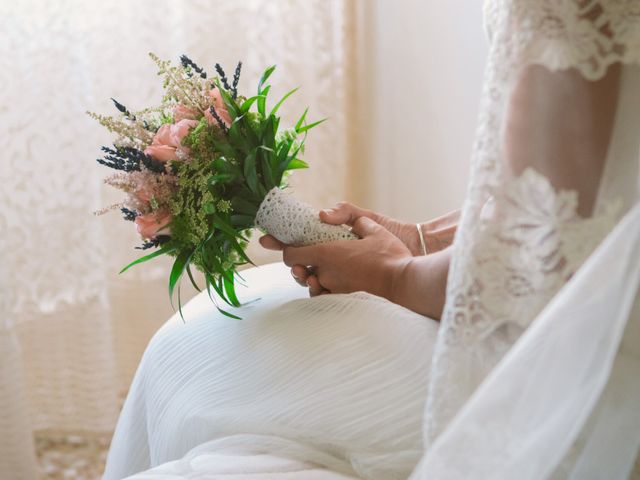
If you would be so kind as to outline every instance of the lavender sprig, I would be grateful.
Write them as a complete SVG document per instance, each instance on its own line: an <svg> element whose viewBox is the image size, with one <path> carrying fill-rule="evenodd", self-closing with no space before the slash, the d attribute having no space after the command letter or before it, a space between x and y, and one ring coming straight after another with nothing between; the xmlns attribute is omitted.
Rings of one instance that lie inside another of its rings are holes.
<svg viewBox="0 0 640 480"><path fill-rule="evenodd" d="M123 219L127 221L135 221L135 220L138 215L139 214L135 211L124 207L120 209L123 215Z"/></svg>
<svg viewBox="0 0 640 480"><path fill-rule="evenodd" d="M122 113L128 118L132 121L136 121L136 116L131 113L125 106L113 98L111 98L112 101L117 109L118 110Z"/></svg>
<svg viewBox="0 0 640 480"><path fill-rule="evenodd" d="M155 173L165 173L165 164L138 150L137 151L140 156L140 160L143 165L149 170Z"/></svg>
<svg viewBox="0 0 640 480"><path fill-rule="evenodd" d="M168 235L160 235L155 238L150 240L145 241L141 246L135 248L139 250L145 250L156 247L160 246L172 238Z"/></svg>
<svg viewBox="0 0 640 480"><path fill-rule="evenodd" d="M95 160L99 163L113 169L126 172L141 171L141 164L151 171L157 173L161 173L165 172L165 164L151 157L138 149L131 147L117 147L114 149L103 146L102 151L106 153L105 157Z"/></svg>
<svg viewBox="0 0 640 480"><path fill-rule="evenodd" d="M232 89L228 82L228 80L226 74L223 69L219 63L215 63L215 68L220 78L220 80L224 87L227 91L232 91Z"/></svg>
<svg viewBox="0 0 640 480"><path fill-rule="evenodd" d="M240 77L242 65L242 61L239 61L236 67L234 74L232 86L232 98L235 100L237 97L238 93L238 89L237 89Z"/></svg>
<svg viewBox="0 0 640 480"><path fill-rule="evenodd" d="M139 159L126 155L122 149L115 150L105 146L100 149L107 154L102 158L96 159L97 162L110 168L126 172L141 171Z"/></svg>
<svg viewBox="0 0 640 480"><path fill-rule="evenodd" d="M203 68L200 67L187 56L183 54L180 58L181 63L184 69L185 68L186 69L190 67L191 68L196 72L200 74L201 78L206 79L207 75Z"/></svg>
<svg viewBox="0 0 640 480"><path fill-rule="evenodd" d="M221 130L226 134L228 131L228 127L219 115L215 109L214 106L210 106L209 110L211 114L216 121Z"/></svg>

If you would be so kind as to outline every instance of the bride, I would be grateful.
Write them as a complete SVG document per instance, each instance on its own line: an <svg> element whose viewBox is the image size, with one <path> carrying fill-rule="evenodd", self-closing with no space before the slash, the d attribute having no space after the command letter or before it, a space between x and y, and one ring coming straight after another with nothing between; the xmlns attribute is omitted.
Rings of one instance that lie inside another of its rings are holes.
<svg viewBox="0 0 640 480"><path fill-rule="evenodd" d="M345 203L321 213L323 222L350 225L360 239L303 247L285 246L268 236L261 238L263 247L281 250L289 272L308 292L295 284L282 264L242 272L251 287L241 292L247 302L238 322L221 316L201 294L184 309L185 325L174 316L156 333L143 356L114 434L104 479L143 478L367 479L548 478L627 478L632 472L640 444L640 302L637 295L640 279L640 0L487 0L484 10L491 44L467 198L462 210L419 225L407 224Z"/></svg>

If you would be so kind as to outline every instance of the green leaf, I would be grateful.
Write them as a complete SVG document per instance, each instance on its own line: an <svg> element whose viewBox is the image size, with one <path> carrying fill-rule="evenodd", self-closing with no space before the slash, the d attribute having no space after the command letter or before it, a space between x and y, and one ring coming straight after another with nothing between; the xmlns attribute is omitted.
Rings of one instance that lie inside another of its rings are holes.
<svg viewBox="0 0 640 480"><path fill-rule="evenodd" d="M252 203L244 198L240 196L235 196L231 201L234 212L241 214L255 217L258 209L258 206Z"/></svg>
<svg viewBox="0 0 640 480"><path fill-rule="evenodd" d="M293 159L289 161L286 169L288 170L299 169L304 169L309 167L309 165L304 161L298 158L293 158Z"/></svg>
<svg viewBox="0 0 640 480"><path fill-rule="evenodd" d="M232 238L236 239L236 237L240 238L245 241L249 241L245 238L243 236L218 215L213 215L213 222L214 226Z"/></svg>
<svg viewBox="0 0 640 480"><path fill-rule="evenodd" d="M296 132L298 132L304 122L309 109L307 107L300 118L296 124L295 129Z"/></svg>
<svg viewBox="0 0 640 480"><path fill-rule="evenodd" d="M274 71L276 69L276 65L272 65L265 70L259 82L258 87L258 95L263 94L262 87Z"/></svg>
<svg viewBox="0 0 640 480"><path fill-rule="evenodd" d="M220 83L219 79L215 79L215 83L223 100L232 120L233 120L241 114L240 110L236 102L223 87Z"/></svg>
<svg viewBox="0 0 640 480"><path fill-rule="evenodd" d="M296 127L296 132L299 133L303 133L326 121L328 119L324 119L320 120L304 126L300 128Z"/></svg>
<svg viewBox="0 0 640 480"><path fill-rule="evenodd" d="M142 257L130 263L122 269L119 273L121 274L123 273L135 265L145 262L161 255L171 253L175 251L175 247L164 247L148 255Z"/></svg>
<svg viewBox="0 0 640 480"><path fill-rule="evenodd" d="M240 228L245 229L252 228L254 224L255 219L255 215L249 215L235 214L230 216L231 224L236 228Z"/></svg>
<svg viewBox="0 0 640 480"><path fill-rule="evenodd" d="M185 320L182 311L182 306L180 290L180 286L178 283L178 289L177 293L178 301L178 312L184 324L185 322Z"/></svg>
<svg viewBox="0 0 640 480"><path fill-rule="evenodd" d="M248 186L253 193L258 193L258 181L256 169L256 150L252 150L246 157L243 166L243 170L244 176Z"/></svg>
<svg viewBox="0 0 640 480"><path fill-rule="evenodd" d="M211 292L211 286L216 290L218 289L213 278L210 274L205 274L207 290L209 297L216 307L219 312L224 315L232 319L241 320L242 318L240 317L225 311L220 308L217 302L213 296Z"/></svg>
<svg viewBox="0 0 640 480"><path fill-rule="evenodd" d="M257 108L259 113L264 117L266 116L266 99L271 87L270 86L266 86L262 93L262 95L258 98L257 103Z"/></svg>
<svg viewBox="0 0 640 480"><path fill-rule="evenodd" d="M239 244L235 238L228 238L228 240L232 247L244 261L252 265L256 266L254 262L247 256L244 250L240 244Z"/></svg>
<svg viewBox="0 0 640 480"><path fill-rule="evenodd" d="M216 173L218 174L211 175L208 180L209 184L212 185L219 183L227 183L232 180L234 179L234 175L230 173Z"/></svg>
<svg viewBox="0 0 640 480"><path fill-rule="evenodd" d="M222 309L217 305L216 306L217 310L223 315L236 320L242 320L242 318L238 316L226 311Z"/></svg>
<svg viewBox="0 0 640 480"><path fill-rule="evenodd" d="M274 173L271 166L270 159L270 155L266 154L260 154L263 173L263 177L266 184L266 189L271 190L275 185Z"/></svg>
<svg viewBox="0 0 640 480"><path fill-rule="evenodd" d="M293 140L289 140L280 144L279 150L277 156L277 162L278 174L281 175L285 171L288 164L289 160L288 154L293 144Z"/></svg>
<svg viewBox="0 0 640 480"><path fill-rule="evenodd" d="M169 282L169 295L173 306L173 295L174 289L176 285L179 281L184 272L193 252L183 251L178 256L174 262L170 275Z"/></svg>
<svg viewBox="0 0 640 480"><path fill-rule="evenodd" d="M241 111L243 115L248 112L253 104L257 99L263 95L256 95L245 100L241 106L240 107L240 111Z"/></svg>
<svg viewBox="0 0 640 480"><path fill-rule="evenodd" d="M186 270L189 278L194 288L199 292L201 292L202 291L200 287L197 284L194 278L193 274L191 270L190 265L187 265Z"/></svg>
<svg viewBox="0 0 640 480"><path fill-rule="evenodd" d="M229 140L237 151L241 153L242 155L246 155L249 149L250 141L249 143L243 134L241 125L237 122L234 122L230 128L228 132L228 136Z"/></svg>
<svg viewBox="0 0 640 480"><path fill-rule="evenodd" d="M233 281L229 281L225 278L223 279L224 289L227 297L231 303L235 307L240 307L241 303L238 298L235 291L235 286Z"/></svg>
<svg viewBox="0 0 640 480"><path fill-rule="evenodd" d="M298 86L283 96L283 98L274 106L269 115L271 116L275 114L283 103L294 93L300 88Z"/></svg>

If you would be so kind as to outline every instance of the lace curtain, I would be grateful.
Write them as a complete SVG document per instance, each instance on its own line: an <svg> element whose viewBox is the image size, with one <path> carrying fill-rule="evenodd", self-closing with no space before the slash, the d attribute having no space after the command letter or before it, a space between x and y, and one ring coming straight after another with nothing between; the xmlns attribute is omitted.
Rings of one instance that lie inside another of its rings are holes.
<svg viewBox="0 0 640 480"><path fill-rule="evenodd" d="M121 221L117 213L97 218L91 212L116 201L117 194L100 185L106 172L93 161L100 145L109 144L109 135L86 115L84 111L111 112L110 95L135 110L154 103L162 92L147 52L153 51L163 58L176 60L181 53L188 53L195 61L210 68L216 61L231 69L239 59L245 62L241 88L252 92L263 68L274 63L279 65L274 78L274 97L300 85L303 91L290 99L287 111L293 116L309 105L313 118L331 117L331 121L309 137L307 158L313 166L313 175L299 174L293 183L300 197L317 205L329 205L346 196L349 177L347 116L349 109L352 4L343 0L289 1L190 1L148 0L134 2L65 0L58 2L21 1L0 3L0 86L1 151L0 168L0 478L29 479L36 478L32 433L40 430L93 433L111 431L126 387L148 338L171 313L165 287L167 263L117 276L116 272L139 253L131 247L138 242L130 224ZM260 250L253 251L260 262Z"/></svg>

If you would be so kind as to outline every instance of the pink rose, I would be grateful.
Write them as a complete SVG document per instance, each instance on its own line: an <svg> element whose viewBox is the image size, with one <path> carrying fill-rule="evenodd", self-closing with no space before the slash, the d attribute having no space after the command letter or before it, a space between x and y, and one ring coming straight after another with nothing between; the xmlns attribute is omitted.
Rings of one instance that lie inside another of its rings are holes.
<svg viewBox="0 0 640 480"><path fill-rule="evenodd" d="M177 148L181 147L182 141L187 134L188 136L189 130L199 124L196 120L183 119L171 126L170 134L170 138L171 144Z"/></svg>
<svg viewBox="0 0 640 480"><path fill-rule="evenodd" d="M227 110L223 99L217 87L215 87L208 93L211 99L211 103L219 117L220 117L227 127L231 125L231 118ZM218 123L211 113L208 108L205 112L205 116L210 124L218 125Z"/></svg>
<svg viewBox="0 0 640 480"><path fill-rule="evenodd" d="M192 120L197 120L197 111L180 104L173 107L174 122L178 122L185 119Z"/></svg>
<svg viewBox="0 0 640 480"><path fill-rule="evenodd" d="M172 218L170 213L166 211L159 211L144 215L138 215L135 220L136 228L141 237L148 239L154 238L161 230L165 229L164 233L169 233L169 229L165 227L171 222Z"/></svg>
<svg viewBox="0 0 640 480"><path fill-rule="evenodd" d="M195 120L183 119L174 124L168 124L162 125L153 138L152 144L145 149L144 153L159 161L165 162L173 160L178 160L177 150L181 149L187 152L189 151L180 145L184 137L188 134L190 129L199 123Z"/></svg>

